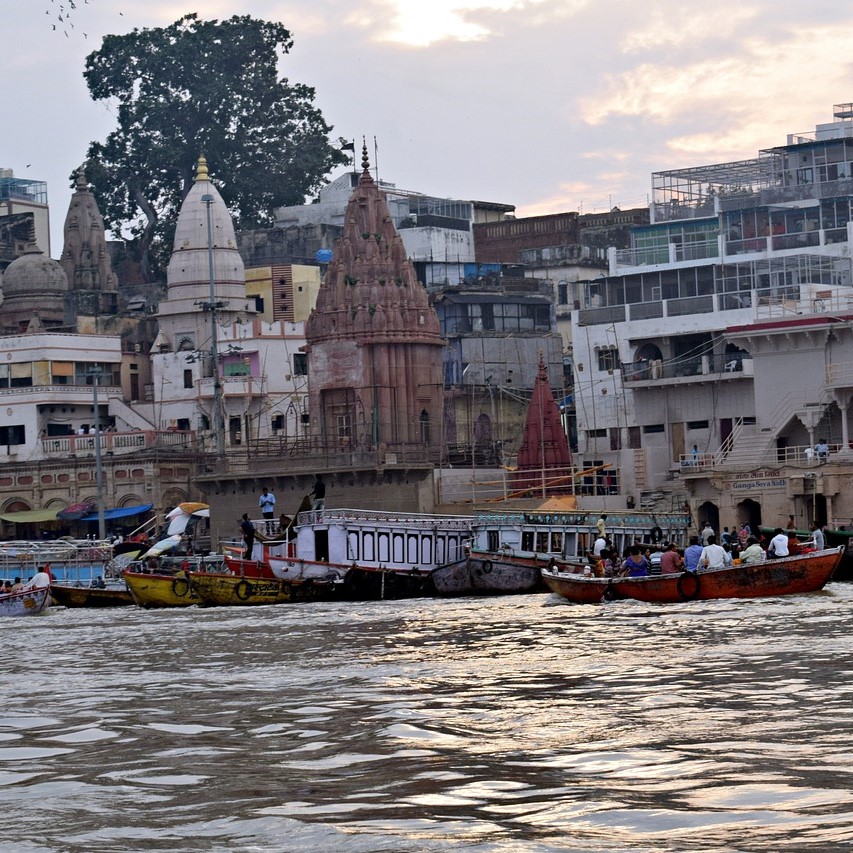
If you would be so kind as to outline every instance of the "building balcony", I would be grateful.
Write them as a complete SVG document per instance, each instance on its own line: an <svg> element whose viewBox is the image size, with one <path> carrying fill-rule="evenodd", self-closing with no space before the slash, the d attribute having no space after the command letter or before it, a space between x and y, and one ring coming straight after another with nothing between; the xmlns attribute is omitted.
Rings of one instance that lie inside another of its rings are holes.
<svg viewBox="0 0 853 853"><path fill-rule="evenodd" d="M91 385L30 385L26 386L0 388L0 399L19 398L25 397L27 402L39 405L54 403L65 405L91 405L93 398L93 389ZM99 395L105 404L110 397L121 397L122 391L121 386L100 385L98 391Z"/></svg>
<svg viewBox="0 0 853 853"><path fill-rule="evenodd" d="M123 433L103 432L99 434L101 454L119 455L128 454L153 448L175 450L191 450L196 448L196 435L194 431L155 431L151 430ZM95 454L95 435L54 436L41 438L41 447L45 458L90 457Z"/></svg>
<svg viewBox="0 0 853 853"><path fill-rule="evenodd" d="M683 359L676 359L666 362L659 360L645 360L621 365L622 381L631 388L658 387L663 383L675 385L702 382L749 378L753 378L753 363L751 358L745 358L737 353L726 357L703 356L699 358Z"/></svg>
<svg viewBox="0 0 853 853"><path fill-rule="evenodd" d="M223 397L261 397L264 393L262 378L249 376L229 376L221 378L221 388ZM204 399L213 398L214 394L214 377L207 377L198 380L198 388L200 396Z"/></svg>

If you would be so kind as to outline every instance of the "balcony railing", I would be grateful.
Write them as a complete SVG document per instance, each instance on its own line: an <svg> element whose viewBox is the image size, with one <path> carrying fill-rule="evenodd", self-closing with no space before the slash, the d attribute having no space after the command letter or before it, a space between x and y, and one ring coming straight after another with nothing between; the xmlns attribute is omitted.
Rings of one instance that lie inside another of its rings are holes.
<svg viewBox="0 0 853 853"><path fill-rule="evenodd" d="M155 431L136 431L124 433L103 432L99 435L101 452L119 455L152 448L185 449L196 449L196 435L194 431ZM45 437L41 439L43 454L48 457L61 456L89 456L95 453L95 434Z"/></svg>
<svg viewBox="0 0 853 853"><path fill-rule="evenodd" d="M670 362L659 360L644 360L621 365L622 380L630 383L643 382L654 382L664 379L675 379L689 377L706 377L713 374L715 379L727 377L737 378L747 375L752 376L752 360L741 353L724 356L702 356L698 358L675 359Z"/></svg>

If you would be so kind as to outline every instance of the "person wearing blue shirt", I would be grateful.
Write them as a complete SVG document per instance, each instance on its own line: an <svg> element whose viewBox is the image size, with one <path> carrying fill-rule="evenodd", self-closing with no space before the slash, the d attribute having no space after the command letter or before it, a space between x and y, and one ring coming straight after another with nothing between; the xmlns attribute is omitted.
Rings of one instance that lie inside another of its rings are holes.
<svg viewBox="0 0 853 853"><path fill-rule="evenodd" d="M690 538L690 544L684 553L684 567L685 571L697 572L699 562L704 548L700 545L697 535Z"/></svg>

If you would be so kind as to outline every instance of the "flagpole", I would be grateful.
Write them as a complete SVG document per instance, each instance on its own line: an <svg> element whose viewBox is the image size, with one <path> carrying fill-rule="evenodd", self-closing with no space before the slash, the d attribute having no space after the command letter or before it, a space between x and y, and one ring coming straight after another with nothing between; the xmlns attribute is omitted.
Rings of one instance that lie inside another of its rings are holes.
<svg viewBox="0 0 853 853"><path fill-rule="evenodd" d="M374 134L374 160L376 181L377 187L380 183L378 161L378 146L376 137Z"/></svg>

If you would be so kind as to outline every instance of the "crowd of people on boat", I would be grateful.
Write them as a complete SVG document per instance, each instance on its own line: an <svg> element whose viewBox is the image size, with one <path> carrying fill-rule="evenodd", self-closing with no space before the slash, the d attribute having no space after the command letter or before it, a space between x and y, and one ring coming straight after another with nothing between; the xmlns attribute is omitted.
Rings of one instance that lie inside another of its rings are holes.
<svg viewBox="0 0 853 853"><path fill-rule="evenodd" d="M708 521L704 523L699 534L690 537L688 545L683 549L675 542L655 541L655 536L646 537L650 542L637 538L620 553L608 536L603 524L598 524L593 548L588 555L590 566L589 573L596 577L639 577L725 569L735 565L752 564L825 548L825 535L819 523L814 523L808 541L800 541L791 516L787 528L776 528L770 540L759 531L753 532L748 522L739 529L724 527L719 536Z"/></svg>

